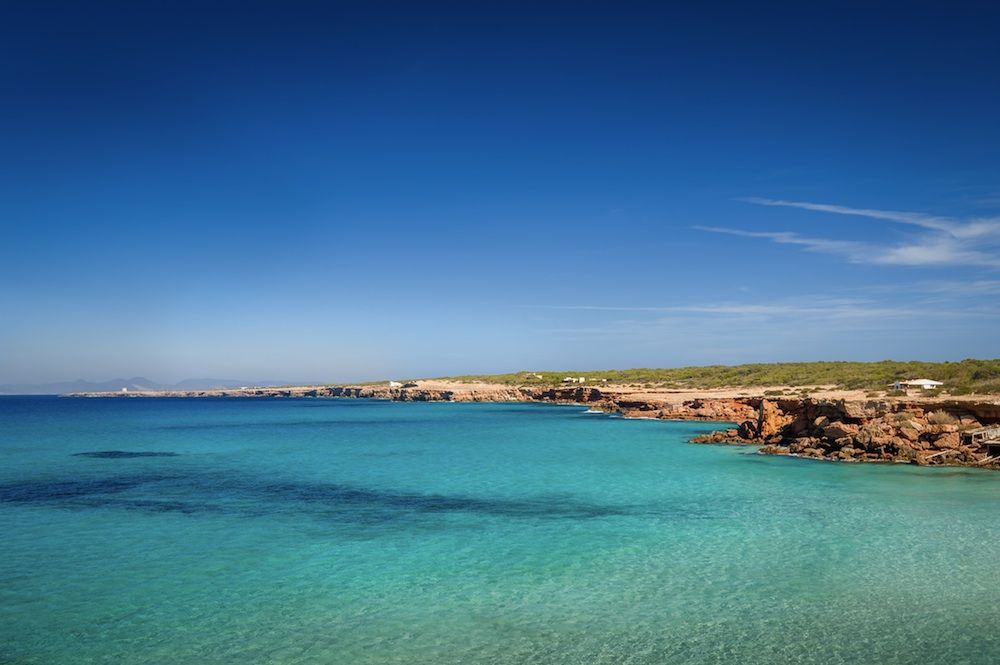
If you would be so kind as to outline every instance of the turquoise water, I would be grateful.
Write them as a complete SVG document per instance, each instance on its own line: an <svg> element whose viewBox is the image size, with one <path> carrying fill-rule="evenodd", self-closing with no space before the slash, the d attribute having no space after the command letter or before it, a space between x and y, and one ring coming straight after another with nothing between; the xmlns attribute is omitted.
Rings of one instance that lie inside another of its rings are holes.
<svg viewBox="0 0 1000 665"><path fill-rule="evenodd" d="M1000 656L1000 474L982 471L838 464L754 455L749 449L685 445L684 440L712 424L633 421L583 414L583 407L483 404L405 404L358 400L192 400L0 398L0 663L997 663ZM115 451L176 455L88 457L76 453Z"/></svg>

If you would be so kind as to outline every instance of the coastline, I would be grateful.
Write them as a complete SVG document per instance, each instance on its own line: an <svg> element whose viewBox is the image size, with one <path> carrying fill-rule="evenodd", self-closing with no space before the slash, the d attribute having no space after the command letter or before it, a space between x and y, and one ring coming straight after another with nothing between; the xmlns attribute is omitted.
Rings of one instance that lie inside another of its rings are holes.
<svg viewBox="0 0 1000 665"><path fill-rule="evenodd" d="M426 380L393 387L387 384L305 386L177 391L90 392L70 393L67 397L203 398L222 397L365 398L397 401L494 402L530 402L576 404L633 419L690 420L738 423L736 427L693 438L691 443L759 446L760 453L850 462L903 463L1000 469L1000 457L982 436L977 439L971 433L983 427L1000 426L1000 395L939 397L908 396L872 398L859 391L813 388L807 397L785 394L790 387L688 390L658 389L634 385L603 384L598 386L535 386Z"/></svg>

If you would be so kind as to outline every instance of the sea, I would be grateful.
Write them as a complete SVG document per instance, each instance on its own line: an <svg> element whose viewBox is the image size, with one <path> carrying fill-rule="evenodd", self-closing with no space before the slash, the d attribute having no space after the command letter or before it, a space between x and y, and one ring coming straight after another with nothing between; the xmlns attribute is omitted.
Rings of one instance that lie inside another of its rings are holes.
<svg viewBox="0 0 1000 665"><path fill-rule="evenodd" d="M1000 473L971 469L840 463L758 455L754 448L687 444L689 437L716 428L718 423L631 420L585 412L587 407L516 403L404 403L349 399L0 397L0 663L285 664L880 663L1000 663Z"/></svg>

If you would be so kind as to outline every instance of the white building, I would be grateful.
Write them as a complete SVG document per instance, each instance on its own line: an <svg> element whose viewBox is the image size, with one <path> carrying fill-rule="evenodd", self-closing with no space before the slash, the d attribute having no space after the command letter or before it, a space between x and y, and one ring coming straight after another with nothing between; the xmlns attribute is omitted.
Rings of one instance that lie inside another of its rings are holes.
<svg viewBox="0 0 1000 665"><path fill-rule="evenodd" d="M924 390L929 390L938 388L944 385L943 382L936 381L928 379L919 379L915 380L910 380L896 381L892 386L893 389L898 390L905 390L913 388L918 388Z"/></svg>
<svg viewBox="0 0 1000 665"><path fill-rule="evenodd" d="M393 381L389 381L389 387L392 388L401 388L403 384L401 382Z"/></svg>

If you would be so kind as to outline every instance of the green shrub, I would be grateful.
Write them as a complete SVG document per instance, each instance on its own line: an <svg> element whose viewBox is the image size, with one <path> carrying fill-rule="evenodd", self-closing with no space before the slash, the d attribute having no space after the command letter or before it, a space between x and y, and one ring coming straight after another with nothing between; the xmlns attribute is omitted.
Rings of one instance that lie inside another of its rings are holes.
<svg viewBox="0 0 1000 665"><path fill-rule="evenodd" d="M954 424L958 421L954 416L944 411L939 410L928 414L927 419L930 424L939 425L947 425Z"/></svg>
<svg viewBox="0 0 1000 665"><path fill-rule="evenodd" d="M587 376L589 383L606 378L609 382L639 384L653 383L688 389L709 388L740 388L782 386L800 387L821 385L847 389L883 391L896 380L925 377L943 381L946 390L952 394L987 393L1000 393L1000 359L986 360L969 359L958 362L938 363L915 361L778 363L729 366L720 365L659 369L655 368L638 368L618 370L539 372L543 377L532 382L557 385L564 376ZM510 374L446 377L454 380L481 381L516 384L524 382L524 371ZM902 396L906 393L894 391L888 394Z"/></svg>

